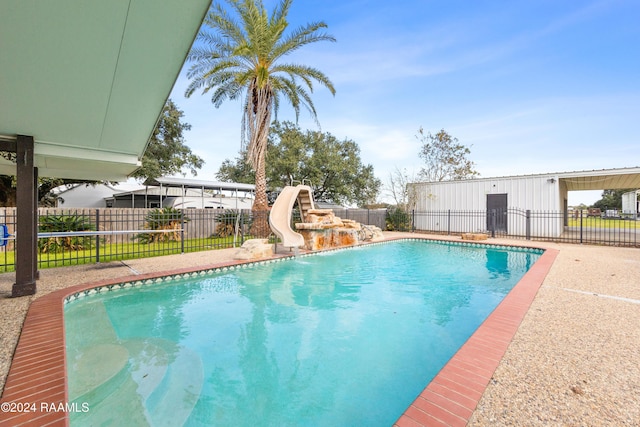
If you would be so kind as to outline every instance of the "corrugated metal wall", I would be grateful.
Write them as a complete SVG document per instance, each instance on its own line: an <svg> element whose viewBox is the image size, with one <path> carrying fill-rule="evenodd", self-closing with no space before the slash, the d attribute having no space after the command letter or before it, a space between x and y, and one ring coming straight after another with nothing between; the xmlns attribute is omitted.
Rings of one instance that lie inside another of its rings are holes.
<svg viewBox="0 0 640 427"><path fill-rule="evenodd" d="M558 211L562 209L559 185L558 179L545 176L536 176L437 182L438 183L419 183L413 184L417 198L416 210L420 211L437 210L486 210L486 204L487 194L507 194L508 207L526 210L547 211Z"/></svg>

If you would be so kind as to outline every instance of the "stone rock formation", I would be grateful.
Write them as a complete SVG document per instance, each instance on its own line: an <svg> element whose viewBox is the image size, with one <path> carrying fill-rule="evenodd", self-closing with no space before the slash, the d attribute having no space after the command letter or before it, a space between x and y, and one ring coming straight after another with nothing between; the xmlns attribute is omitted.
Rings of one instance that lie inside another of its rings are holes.
<svg viewBox="0 0 640 427"><path fill-rule="evenodd" d="M381 229L379 227L370 225L362 226L363 238L360 240L376 242L377 241L381 241L385 239Z"/></svg>
<svg viewBox="0 0 640 427"><path fill-rule="evenodd" d="M464 233L460 236L462 240L471 240L475 241L480 240L486 240L489 236L485 233Z"/></svg>
<svg viewBox="0 0 640 427"><path fill-rule="evenodd" d="M306 250L317 250L345 246L352 246L364 241L378 241L384 239L382 232L379 228L374 226L364 225L352 220L337 218L331 209L309 209L307 217L308 222L295 224L296 229L304 238Z"/></svg>
<svg viewBox="0 0 640 427"><path fill-rule="evenodd" d="M241 260L251 260L264 258L273 256L273 245L269 244L267 239L251 239L244 242L242 246L238 249L234 256L234 259Z"/></svg>

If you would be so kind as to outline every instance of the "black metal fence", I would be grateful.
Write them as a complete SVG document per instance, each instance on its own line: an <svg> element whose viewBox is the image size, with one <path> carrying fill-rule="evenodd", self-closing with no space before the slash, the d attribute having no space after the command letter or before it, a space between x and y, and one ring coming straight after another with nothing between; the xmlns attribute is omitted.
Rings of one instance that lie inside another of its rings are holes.
<svg viewBox="0 0 640 427"><path fill-rule="evenodd" d="M38 268L110 261L242 246L245 240L256 237L255 224L266 224L268 214L258 217L251 210L230 210L196 209L178 210L101 208L97 209L39 209ZM379 227L384 230L407 231L451 235L466 233L486 233L493 237L577 243L640 247L640 220L587 215L586 211L555 212L551 211L532 211L516 209L485 211L406 211L399 209L334 209L336 216ZM0 208L0 259L0 272L14 271L15 265L14 235L16 219L15 208ZM293 222L299 222L294 212Z"/></svg>
<svg viewBox="0 0 640 427"><path fill-rule="evenodd" d="M420 212L415 211L407 212L405 219L395 222L406 226L401 229L422 232L443 234L486 233L493 237L562 242L636 247L640 247L640 221L627 218L587 215L586 211L535 211L510 208L506 210L479 211L456 211L452 210Z"/></svg>
<svg viewBox="0 0 640 427"><path fill-rule="evenodd" d="M257 223L267 224L267 213L259 214L246 210L190 209L186 210L136 209L40 209L38 225L38 267L41 268L128 259L242 246L245 240L255 237L253 226ZM0 272L14 271L15 266L15 208L0 209L0 222L5 225L8 237L0 238L1 249L0 256Z"/></svg>
<svg viewBox="0 0 640 427"><path fill-rule="evenodd" d="M334 215L340 218L353 220L362 224L376 226L383 230L386 230L386 225L387 209L333 209Z"/></svg>

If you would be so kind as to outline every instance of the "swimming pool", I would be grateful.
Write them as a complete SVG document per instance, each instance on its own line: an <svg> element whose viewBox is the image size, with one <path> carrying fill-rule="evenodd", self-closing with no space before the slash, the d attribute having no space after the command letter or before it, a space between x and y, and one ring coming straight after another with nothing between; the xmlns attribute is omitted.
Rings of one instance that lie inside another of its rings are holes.
<svg viewBox="0 0 640 427"><path fill-rule="evenodd" d="M541 251L419 241L404 241L334 252L279 262L260 263L244 268L239 267L211 275L173 280L133 289L124 284L92 292L92 296L67 304L65 313L70 401L88 402L92 411L71 414L72 424L83 425L90 420L119 422L114 417L125 413L127 424L208 425L391 425L539 256Z"/></svg>

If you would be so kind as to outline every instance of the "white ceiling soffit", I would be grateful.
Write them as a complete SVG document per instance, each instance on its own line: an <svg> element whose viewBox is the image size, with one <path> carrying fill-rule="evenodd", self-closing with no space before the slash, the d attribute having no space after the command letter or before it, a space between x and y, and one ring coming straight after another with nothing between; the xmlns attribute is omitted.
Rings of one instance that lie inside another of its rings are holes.
<svg viewBox="0 0 640 427"><path fill-rule="evenodd" d="M559 179L566 184L568 191L596 190L615 189L640 189L640 168L635 168L627 168L591 171L573 172L558 174Z"/></svg>
<svg viewBox="0 0 640 427"><path fill-rule="evenodd" d="M35 165L39 168L39 175L66 178L123 180L136 169L157 120L210 4L210 0L63 0L50 1L32 0L9 1L1 0L0 5L0 137L14 137L19 134L34 136ZM0 159L0 174L15 174L15 166Z"/></svg>

